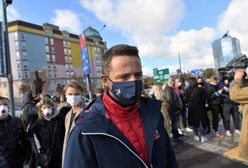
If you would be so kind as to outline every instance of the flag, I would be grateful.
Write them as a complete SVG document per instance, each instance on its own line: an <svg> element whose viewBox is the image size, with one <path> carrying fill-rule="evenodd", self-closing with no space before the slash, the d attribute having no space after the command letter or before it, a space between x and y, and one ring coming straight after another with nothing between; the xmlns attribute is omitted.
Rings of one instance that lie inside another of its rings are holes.
<svg viewBox="0 0 248 168"><path fill-rule="evenodd" d="M82 59L83 71L83 75L85 76L89 74L90 72L90 66L88 56L86 42L86 38L83 32L82 35L80 37L80 46Z"/></svg>

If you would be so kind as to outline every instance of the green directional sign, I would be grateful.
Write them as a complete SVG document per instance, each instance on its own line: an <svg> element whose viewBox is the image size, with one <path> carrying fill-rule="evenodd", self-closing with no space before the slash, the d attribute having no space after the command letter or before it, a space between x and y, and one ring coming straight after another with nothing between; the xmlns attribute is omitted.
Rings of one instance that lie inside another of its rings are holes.
<svg viewBox="0 0 248 168"><path fill-rule="evenodd" d="M167 81L169 78L169 69L167 68L165 69L160 69L162 70L154 69L153 74L153 78L155 83L158 83L162 82L162 83Z"/></svg>

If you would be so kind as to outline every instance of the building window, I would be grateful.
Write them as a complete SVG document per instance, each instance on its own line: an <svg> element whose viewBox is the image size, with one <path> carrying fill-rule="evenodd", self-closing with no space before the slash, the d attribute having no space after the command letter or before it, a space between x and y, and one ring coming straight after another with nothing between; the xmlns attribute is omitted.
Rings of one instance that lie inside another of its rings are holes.
<svg viewBox="0 0 248 168"><path fill-rule="evenodd" d="M65 64L66 69L68 69L68 64Z"/></svg>
<svg viewBox="0 0 248 168"><path fill-rule="evenodd" d="M55 62L55 55L53 53L52 58L52 62Z"/></svg>
<svg viewBox="0 0 248 168"><path fill-rule="evenodd" d="M48 37L45 37L45 44L49 45L47 44L49 44L48 40L49 41Z"/></svg>
<svg viewBox="0 0 248 168"><path fill-rule="evenodd" d="M70 42L68 40L67 45L69 49L70 47Z"/></svg>
<svg viewBox="0 0 248 168"><path fill-rule="evenodd" d="M73 76L73 71L69 74L72 76Z"/></svg>
<svg viewBox="0 0 248 168"><path fill-rule="evenodd" d="M18 51L16 51L16 59L19 60L20 60L20 52Z"/></svg>
<svg viewBox="0 0 248 168"><path fill-rule="evenodd" d="M54 63L53 65L53 69L56 69L56 65Z"/></svg>
<svg viewBox="0 0 248 168"><path fill-rule="evenodd" d="M49 53L50 51L49 52L49 47L50 46L46 45L46 52Z"/></svg>
<svg viewBox="0 0 248 168"><path fill-rule="evenodd" d="M17 49L21 48L19 46L19 42L17 40L15 43L16 50Z"/></svg>
<svg viewBox="0 0 248 168"><path fill-rule="evenodd" d="M19 61L17 64L17 68L20 69L21 67L21 63Z"/></svg>
<svg viewBox="0 0 248 168"><path fill-rule="evenodd" d="M51 53L54 54L55 52L55 51L54 47L51 47Z"/></svg>
<svg viewBox="0 0 248 168"><path fill-rule="evenodd" d="M15 40L18 40L18 32L15 32L14 35Z"/></svg>
<svg viewBox="0 0 248 168"><path fill-rule="evenodd" d="M28 68L28 62L24 61L26 62L23 62L23 68L26 69Z"/></svg>
<svg viewBox="0 0 248 168"><path fill-rule="evenodd" d="M72 57L69 57L70 63L72 63Z"/></svg>
<svg viewBox="0 0 248 168"><path fill-rule="evenodd" d="M22 57L23 59L27 59L27 51L22 51Z"/></svg>
<svg viewBox="0 0 248 168"><path fill-rule="evenodd" d="M25 74L25 78L29 78L29 72L25 71L24 74Z"/></svg>
<svg viewBox="0 0 248 168"><path fill-rule="evenodd" d="M69 76L71 74L68 72L66 72L66 75Z"/></svg>
<svg viewBox="0 0 248 168"><path fill-rule="evenodd" d="M22 41L21 44L22 48L24 49L26 46L26 42Z"/></svg>
<svg viewBox="0 0 248 168"><path fill-rule="evenodd" d="M52 38L50 38L50 44L53 45L54 45L54 39Z"/></svg>
<svg viewBox="0 0 248 168"><path fill-rule="evenodd" d="M63 41L63 47L66 48L66 41Z"/></svg>
<svg viewBox="0 0 248 168"><path fill-rule="evenodd" d="M70 66L71 70L73 67L73 65L71 63Z"/></svg>
<svg viewBox="0 0 248 168"><path fill-rule="evenodd" d="M18 78L21 79L22 77L22 75L20 71L18 73Z"/></svg>
<svg viewBox="0 0 248 168"><path fill-rule="evenodd" d="M51 78L52 74L51 76L51 71L48 72L48 77Z"/></svg>
<svg viewBox="0 0 248 168"><path fill-rule="evenodd" d="M49 63L48 65L48 69L52 68L51 67Z"/></svg>
<svg viewBox="0 0 248 168"><path fill-rule="evenodd" d="M67 50L68 49L64 48L64 54L67 55Z"/></svg>
<svg viewBox="0 0 248 168"><path fill-rule="evenodd" d="M47 60L49 63L50 61L50 54L46 54Z"/></svg>
<svg viewBox="0 0 248 168"><path fill-rule="evenodd" d="M68 50L68 55L72 56L71 55L71 49Z"/></svg>
<svg viewBox="0 0 248 168"><path fill-rule="evenodd" d="M20 33L21 37L21 40L24 41L25 39L25 33L23 32Z"/></svg>

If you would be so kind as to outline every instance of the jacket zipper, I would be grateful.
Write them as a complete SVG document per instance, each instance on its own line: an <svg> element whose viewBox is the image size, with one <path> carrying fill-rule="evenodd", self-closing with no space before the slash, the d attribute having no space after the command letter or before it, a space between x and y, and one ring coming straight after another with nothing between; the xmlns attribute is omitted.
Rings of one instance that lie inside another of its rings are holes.
<svg viewBox="0 0 248 168"><path fill-rule="evenodd" d="M112 135L104 133L89 133L81 132L82 135L104 135L112 138L118 141L122 144L133 154L142 162L145 167L145 168L149 168L148 167L144 161L133 151L122 141L118 138Z"/></svg>

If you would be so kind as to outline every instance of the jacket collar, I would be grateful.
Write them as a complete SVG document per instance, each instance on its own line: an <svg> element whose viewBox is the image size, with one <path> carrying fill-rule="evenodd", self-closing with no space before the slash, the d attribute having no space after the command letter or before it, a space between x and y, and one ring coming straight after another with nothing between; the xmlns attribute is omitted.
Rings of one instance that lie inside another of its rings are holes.
<svg viewBox="0 0 248 168"><path fill-rule="evenodd" d="M112 122L109 118L106 117L106 111L103 103L100 96L91 105L87 107L85 111L81 112L80 116L78 118L77 124L80 125L82 132L87 133L93 133L91 134L98 133L107 134L113 136L114 136L123 142L131 149L137 153L135 149L127 139ZM140 112L140 116L143 123L145 137L147 143L149 160L151 160L152 150L153 148L154 136L157 129L159 118L161 114L160 110L161 106L161 102L157 100L148 98L141 97L140 102L139 100Z"/></svg>

